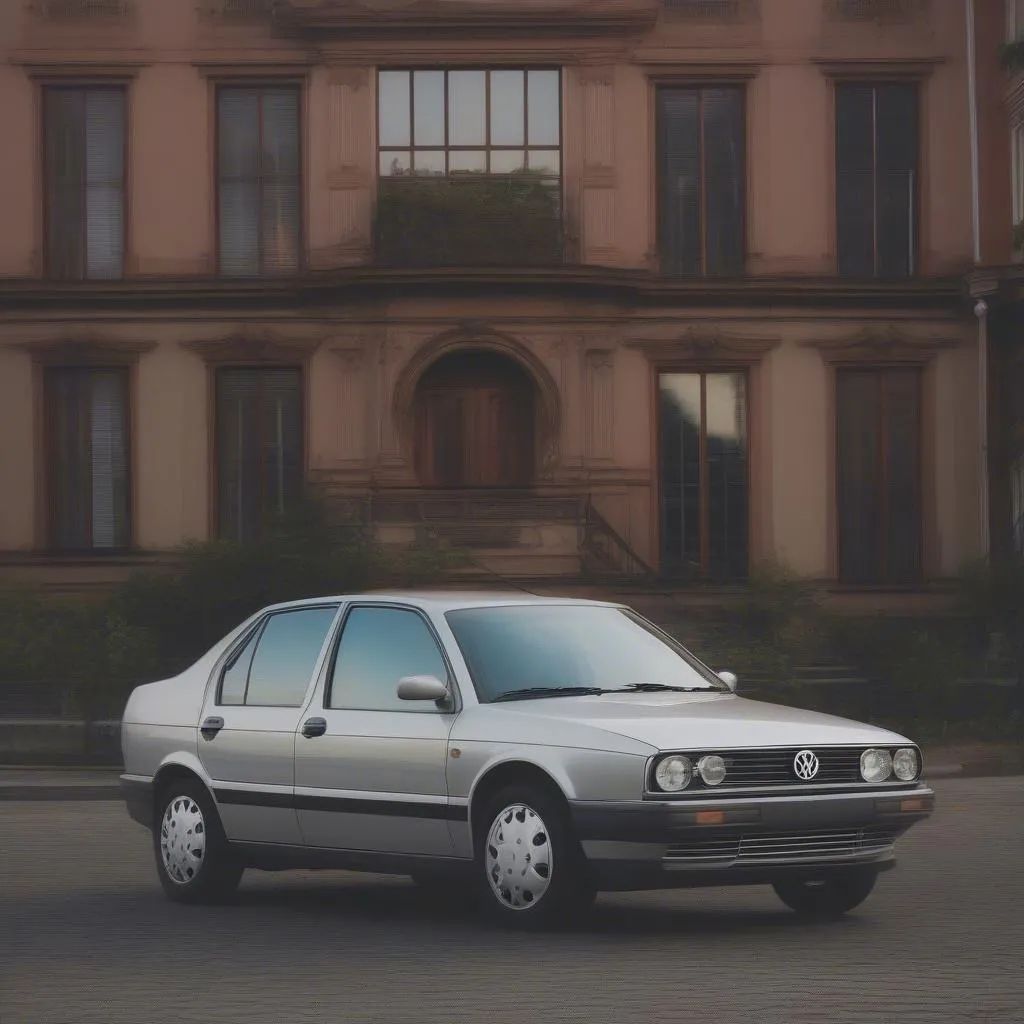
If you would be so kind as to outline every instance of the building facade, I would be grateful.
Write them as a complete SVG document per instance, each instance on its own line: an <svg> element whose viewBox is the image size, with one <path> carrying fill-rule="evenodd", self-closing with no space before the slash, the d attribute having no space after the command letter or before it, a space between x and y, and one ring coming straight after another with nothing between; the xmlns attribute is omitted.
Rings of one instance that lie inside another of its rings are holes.
<svg viewBox="0 0 1024 1024"><path fill-rule="evenodd" d="M386 542L410 541L427 525L504 575L572 576L589 569L653 573L681 583L739 583L768 559L854 594L923 593L983 553L984 376L964 278L973 263L967 20L956 0L211 0L37 0L0 6L0 344L0 576L69 587L111 579L189 539L253 537L310 484L363 516Z"/></svg>

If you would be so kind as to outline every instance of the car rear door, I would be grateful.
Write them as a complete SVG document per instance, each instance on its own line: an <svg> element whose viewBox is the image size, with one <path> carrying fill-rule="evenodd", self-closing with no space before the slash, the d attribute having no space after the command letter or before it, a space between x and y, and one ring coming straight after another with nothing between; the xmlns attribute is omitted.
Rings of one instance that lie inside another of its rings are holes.
<svg viewBox="0 0 1024 1024"><path fill-rule="evenodd" d="M210 687L200 721L199 756L212 782L226 834L234 841L302 844L294 803L294 746L297 727L339 609L338 603L287 608L266 614L236 645L219 670L215 685Z"/></svg>
<svg viewBox="0 0 1024 1024"><path fill-rule="evenodd" d="M316 692L297 735L295 750L295 792L301 831L308 846L380 853L449 856L454 852L448 821L466 817L466 806L449 802L446 781L448 738L456 716L455 704L445 709L432 702L398 700L397 691L400 678L413 675L434 675L454 689L453 677L442 646L427 616L414 607L365 603L349 606Z"/></svg>

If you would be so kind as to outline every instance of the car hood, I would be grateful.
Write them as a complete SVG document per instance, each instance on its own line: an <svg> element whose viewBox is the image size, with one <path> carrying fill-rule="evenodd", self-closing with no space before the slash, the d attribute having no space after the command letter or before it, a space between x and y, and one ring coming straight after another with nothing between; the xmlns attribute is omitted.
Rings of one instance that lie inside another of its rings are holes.
<svg viewBox="0 0 1024 1024"><path fill-rule="evenodd" d="M645 743L659 750L731 748L841 744L890 744L908 742L905 737L881 728L821 713L756 701L725 693L661 693L548 698L494 706L538 719L584 725Z"/></svg>

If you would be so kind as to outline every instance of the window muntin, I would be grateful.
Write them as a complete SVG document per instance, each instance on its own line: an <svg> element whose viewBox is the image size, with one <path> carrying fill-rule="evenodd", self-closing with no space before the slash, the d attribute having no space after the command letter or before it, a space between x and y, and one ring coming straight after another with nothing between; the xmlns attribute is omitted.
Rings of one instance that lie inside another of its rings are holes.
<svg viewBox="0 0 1024 1024"><path fill-rule="evenodd" d="M447 683L449 675L446 663L436 638L422 615L410 609L363 606L353 608L346 617L334 662L330 672L327 693L327 706L333 709L420 712L437 712L437 707L429 702L400 700L397 695L398 682L404 677L415 675L431 675Z"/></svg>
<svg viewBox="0 0 1024 1024"><path fill-rule="evenodd" d="M459 70L381 70L378 74L378 135L379 167L381 176L408 174L506 174L526 168L557 180L561 174L561 73L554 69L463 69Z"/></svg>

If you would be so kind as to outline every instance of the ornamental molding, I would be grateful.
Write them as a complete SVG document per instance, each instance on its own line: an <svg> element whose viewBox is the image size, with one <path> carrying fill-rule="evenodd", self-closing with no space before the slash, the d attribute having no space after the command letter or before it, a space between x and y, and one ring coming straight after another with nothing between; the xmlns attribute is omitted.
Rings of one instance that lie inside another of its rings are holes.
<svg viewBox="0 0 1024 1024"><path fill-rule="evenodd" d="M625 341L625 347L641 351L650 359L661 361L725 362L756 362L781 344L781 338L773 335L753 335L728 332L715 325L698 325L694 324L679 332L657 336L628 337Z"/></svg>
<svg viewBox="0 0 1024 1024"><path fill-rule="evenodd" d="M961 347L964 343L963 339L955 336L923 337L912 334L895 325L870 325L851 333L829 338L808 340L801 343L805 347L818 349L825 360L830 362L871 361L924 363L929 361L942 351Z"/></svg>
<svg viewBox="0 0 1024 1024"><path fill-rule="evenodd" d="M156 348L158 343L151 341L119 338L95 334L71 334L52 339L14 342L5 347L25 352L36 362L52 365L70 365L81 364L92 365L127 364L135 362L140 356Z"/></svg>
<svg viewBox="0 0 1024 1024"><path fill-rule="evenodd" d="M273 364L301 362L307 360L324 341L324 337L293 337L259 328L250 330L242 328L227 335L206 339L191 339L178 343L184 348L197 354L208 362L236 362Z"/></svg>

